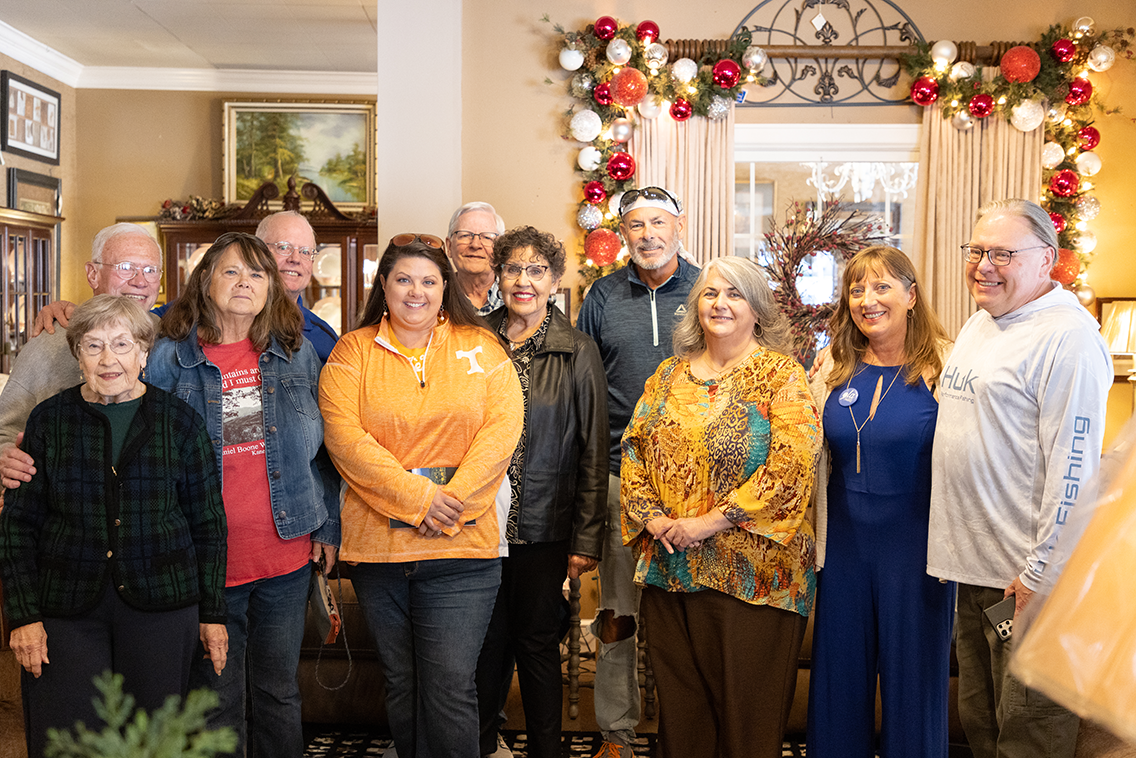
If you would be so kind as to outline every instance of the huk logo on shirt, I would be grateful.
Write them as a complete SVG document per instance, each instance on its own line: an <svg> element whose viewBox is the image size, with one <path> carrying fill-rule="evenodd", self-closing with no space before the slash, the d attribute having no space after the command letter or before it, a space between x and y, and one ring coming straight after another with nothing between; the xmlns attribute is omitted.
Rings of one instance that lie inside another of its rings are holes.
<svg viewBox="0 0 1136 758"><path fill-rule="evenodd" d="M968 369L967 373L963 376L956 366L948 366L943 373L942 378L943 388L958 391L965 391L973 395L975 394L974 381L979 377L972 369Z"/></svg>
<svg viewBox="0 0 1136 758"><path fill-rule="evenodd" d="M477 354L482 353L482 346L479 345L471 350L465 351L459 350L455 351L455 356L459 359L464 358L470 361L470 367L466 375L477 373L485 373L483 369L477 362Z"/></svg>

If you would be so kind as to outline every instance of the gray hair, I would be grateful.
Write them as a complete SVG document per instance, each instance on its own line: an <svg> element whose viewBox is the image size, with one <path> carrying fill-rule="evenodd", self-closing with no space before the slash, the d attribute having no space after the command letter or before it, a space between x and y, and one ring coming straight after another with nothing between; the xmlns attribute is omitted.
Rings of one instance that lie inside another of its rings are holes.
<svg viewBox="0 0 1136 758"><path fill-rule="evenodd" d="M155 319L134 299L107 294L100 294L89 299L76 308L69 322L66 333L68 345L74 357L79 358L79 345L84 335L95 329L103 328L120 321L128 326L132 338L144 352L149 352L154 344L157 330Z"/></svg>
<svg viewBox="0 0 1136 758"><path fill-rule="evenodd" d="M1027 200L1015 198L991 201L983 205L977 212L978 221L991 214L1000 213L1010 216L1020 218L1026 222L1031 232L1042 244L1052 248L1054 252L1052 262L1055 267L1058 257L1059 245L1057 233L1052 220L1047 211L1037 204Z"/></svg>
<svg viewBox="0 0 1136 758"><path fill-rule="evenodd" d="M158 250L159 257L161 257L161 249L157 242L147 231L137 224L125 222L120 222L107 227L99 231L93 240L91 261L96 262L101 262L103 253L106 246L111 240L121 236L140 236L152 242Z"/></svg>
<svg viewBox="0 0 1136 758"><path fill-rule="evenodd" d="M448 228L447 234L447 238L452 237L462 216L467 213L477 211L492 214L495 219L496 225L496 232L500 234L504 233L506 227L503 219L497 213L493 206L487 203L478 201L474 201L463 205L457 209L451 217Z"/></svg>
<svg viewBox="0 0 1136 758"><path fill-rule="evenodd" d="M300 213L295 211L288 210L271 214L263 218L258 225L255 232L255 236L263 240L268 229L276 220L287 217L297 218L303 221L312 233L313 239L315 239L315 234L307 217Z"/></svg>
<svg viewBox="0 0 1136 758"><path fill-rule="evenodd" d="M706 349L705 337L698 313L698 304L710 273L715 271L740 293L754 313L756 320L754 334L758 343L768 349L789 356L793 356L793 341L789 322L777 305L767 278L756 263L744 258L730 256L713 259L701 272L687 297L686 314L673 333L672 342L674 354L679 357L689 359L697 356Z"/></svg>

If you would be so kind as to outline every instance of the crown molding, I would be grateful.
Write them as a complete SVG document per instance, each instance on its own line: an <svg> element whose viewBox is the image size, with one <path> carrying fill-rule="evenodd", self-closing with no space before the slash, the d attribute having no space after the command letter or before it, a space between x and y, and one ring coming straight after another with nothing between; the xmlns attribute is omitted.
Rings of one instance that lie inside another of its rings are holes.
<svg viewBox="0 0 1136 758"><path fill-rule="evenodd" d="M5 23L0 20L0 49L3 53L68 86L76 87L84 67L76 61L60 53Z"/></svg>
<svg viewBox="0 0 1136 758"><path fill-rule="evenodd" d="M378 89L378 72L295 71L194 68L119 67L85 66L49 47L0 20L0 49L3 53L68 86L81 89L197 91L303 94L316 93L334 95L375 96Z"/></svg>
<svg viewBox="0 0 1136 758"><path fill-rule="evenodd" d="M378 87L378 72L344 72L265 70L163 68L139 67L103 67L89 66L82 69L77 88L90 89L243 92L289 94L312 93L343 95L376 95Z"/></svg>

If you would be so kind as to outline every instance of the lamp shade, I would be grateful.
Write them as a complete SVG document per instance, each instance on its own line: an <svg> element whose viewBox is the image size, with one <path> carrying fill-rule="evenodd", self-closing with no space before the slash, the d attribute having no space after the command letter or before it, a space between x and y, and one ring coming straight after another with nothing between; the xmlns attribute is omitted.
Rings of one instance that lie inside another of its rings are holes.
<svg viewBox="0 0 1136 758"><path fill-rule="evenodd" d="M1131 354L1136 353L1136 301L1115 301L1102 303L1102 335L1111 353L1116 354Z"/></svg>

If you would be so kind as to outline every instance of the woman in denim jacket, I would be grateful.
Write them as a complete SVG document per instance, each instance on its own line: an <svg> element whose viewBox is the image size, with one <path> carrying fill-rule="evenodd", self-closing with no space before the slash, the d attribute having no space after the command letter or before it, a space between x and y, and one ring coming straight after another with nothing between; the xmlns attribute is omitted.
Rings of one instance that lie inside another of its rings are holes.
<svg viewBox="0 0 1136 758"><path fill-rule="evenodd" d="M223 500L229 524L226 599L228 606L229 664L219 676L199 660L190 684L210 687L218 693L221 704L210 716L210 727L232 726L240 737L236 754L262 755L298 758L304 753L297 674L312 561L326 561L328 570L334 563L339 542L339 480L322 447L323 425L318 406L319 358L302 333L303 318L280 278L274 256L260 239L244 233L225 233L214 242L188 280L186 290L165 316L148 368L149 381L187 402L204 417L222 475ZM246 738L245 695L246 665L252 689L252 711Z"/></svg>

